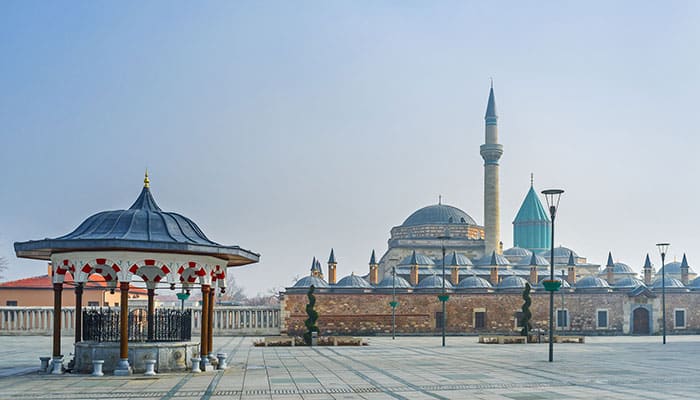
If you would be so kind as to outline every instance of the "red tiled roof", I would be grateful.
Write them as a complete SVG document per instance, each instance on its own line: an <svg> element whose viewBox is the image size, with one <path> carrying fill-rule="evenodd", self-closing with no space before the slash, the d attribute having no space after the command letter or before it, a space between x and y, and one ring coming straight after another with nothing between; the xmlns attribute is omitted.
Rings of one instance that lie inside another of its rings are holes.
<svg viewBox="0 0 700 400"><path fill-rule="evenodd" d="M34 288L39 289L52 289L53 285L52 278L47 275L42 275L40 276L30 277L17 280L0 283L0 289L5 288L13 288L30 289ZM89 282L86 286L86 289L99 288L106 288L107 286L103 276L96 274L89 275ZM148 293L145 289L136 287L131 285L129 290L135 293L144 294ZM69 273L65 275L65 284L72 284L73 280Z"/></svg>

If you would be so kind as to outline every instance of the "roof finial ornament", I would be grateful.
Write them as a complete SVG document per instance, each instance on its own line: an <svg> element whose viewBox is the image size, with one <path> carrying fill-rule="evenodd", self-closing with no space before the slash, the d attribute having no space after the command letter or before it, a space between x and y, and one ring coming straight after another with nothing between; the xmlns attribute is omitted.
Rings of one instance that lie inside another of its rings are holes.
<svg viewBox="0 0 700 400"><path fill-rule="evenodd" d="M144 181L144 187L146 188L150 188L150 182L147 168L146 168Z"/></svg>
<svg viewBox="0 0 700 400"><path fill-rule="evenodd" d="M535 186L534 185L534 173L529 174L531 175L530 177L531 179L530 178L531 183L531 187Z"/></svg>
<svg viewBox="0 0 700 400"><path fill-rule="evenodd" d="M493 79L494 78L490 77L490 88L493 89Z"/></svg>
<svg viewBox="0 0 700 400"><path fill-rule="evenodd" d="M440 194L439 197L439 203L437 204L441 205L441 200L442 196Z"/></svg>

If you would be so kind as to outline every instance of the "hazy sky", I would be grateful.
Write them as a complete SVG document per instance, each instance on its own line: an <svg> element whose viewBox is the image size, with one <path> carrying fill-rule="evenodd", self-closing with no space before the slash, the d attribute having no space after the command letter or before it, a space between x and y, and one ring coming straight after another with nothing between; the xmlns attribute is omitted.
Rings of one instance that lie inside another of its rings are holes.
<svg viewBox="0 0 700 400"><path fill-rule="evenodd" d="M555 240L597 263L604 263L608 252L639 271L647 251L659 265L655 242L670 241L670 260L687 252L690 265L700 271L699 167L700 13L699 2L551 2L547 3L366 1L272 2L74 2L0 1L0 254L10 260L7 280L46 273L45 262L16 259L13 242L65 235L95 211L128 208L141 190L144 169L149 168L152 191L161 208L191 217L213 241L241 246L262 254L260 263L233 271L249 294L291 284L294 277L307 274L313 255L325 261L334 247L340 276L365 273L372 248L380 255L386 250L390 230L418 208L436 203L439 195L483 224L483 169L478 147L484 140L484 117L490 77L494 79L500 139L505 151L501 161L501 233L506 247L512 246L512 221L528 189L530 172L535 173L535 188L563 187Z"/></svg>

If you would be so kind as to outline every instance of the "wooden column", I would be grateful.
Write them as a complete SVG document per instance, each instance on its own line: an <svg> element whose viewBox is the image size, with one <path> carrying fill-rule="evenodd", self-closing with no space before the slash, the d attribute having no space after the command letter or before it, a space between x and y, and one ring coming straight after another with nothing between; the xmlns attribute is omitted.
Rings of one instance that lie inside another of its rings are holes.
<svg viewBox="0 0 700 400"><path fill-rule="evenodd" d="M79 282L75 288L75 343L78 343L82 341L82 302L83 288L84 284Z"/></svg>
<svg viewBox="0 0 700 400"><path fill-rule="evenodd" d="M213 336L214 314L214 308L216 288L212 288L210 291L209 296L208 313L209 311L208 324L208 343L207 348L210 354L213 352Z"/></svg>
<svg viewBox="0 0 700 400"><path fill-rule="evenodd" d="M148 300L147 305L147 341L153 341L154 335L154 301L155 289L150 289L150 287L147 291Z"/></svg>
<svg viewBox="0 0 700 400"><path fill-rule="evenodd" d="M123 360L128 358L128 300L129 282L120 282L120 292L121 296L120 303L120 358Z"/></svg>
<svg viewBox="0 0 700 400"><path fill-rule="evenodd" d="M208 338L209 314L208 310L209 306L209 300L210 286L204 283L201 288L202 294L202 308L201 312L200 337L200 358L204 359L208 354Z"/></svg>
<svg viewBox="0 0 700 400"><path fill-rule="evenodd" d="M53 283L54 297L54 304L53 327L53 357L57 358L61 356L61 319L62 297L62 283Z"/></svg>

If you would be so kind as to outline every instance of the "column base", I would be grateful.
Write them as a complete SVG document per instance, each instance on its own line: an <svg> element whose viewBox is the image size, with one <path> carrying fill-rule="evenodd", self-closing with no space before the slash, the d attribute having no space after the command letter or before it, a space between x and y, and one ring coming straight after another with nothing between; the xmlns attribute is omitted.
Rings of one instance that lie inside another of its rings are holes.
<svg viewBox="0 0 700 400"><path fill-rule="evenodd" d="M114 375L117 376L127 376L132 375L133 372L131 366L129 365L128 358L124 359L123 357L118 363L118 364L114 371Z"/></svg>
<svg viewBox="0 0 700 400"><path fill-rule="evenodd" d="M40 357L40 372L51 372L46 370L50 369L49 368L51 357Z"/></svg>
<svg viewBox="0 0 700 400"><path fill-rule="evenodd" d="M50 373L53 374L63 374L63 356L58 356L60 357L55 357L51 360Z"/></svg>
<svg viewBox="0 0 700 400"><path fill-rule="evenodd" d="M209 362L209 359L206 355L204 358L203 356L201 360L200 367L201 371L206 372L212 371L214 370L214 366Z"/></svg>

